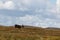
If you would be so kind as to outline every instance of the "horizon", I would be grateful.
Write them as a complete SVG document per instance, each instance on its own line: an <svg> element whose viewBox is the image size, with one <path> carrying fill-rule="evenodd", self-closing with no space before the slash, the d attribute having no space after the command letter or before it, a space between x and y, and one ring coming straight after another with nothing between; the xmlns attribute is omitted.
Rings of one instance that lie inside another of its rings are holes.
<svg viewBox="0 0 60 40"><path fill-rule="evenodd" d="M19 25L25 25L23 26L27 27L25 26L30 27L42 28L46 28L50 29L54 28L54 29L59 27L44 27L40 26L28 25L20 24L16 24ZM7 27L11 27L9 26L14 27L15 25L15 24L13 25L0 25L0 26ZM60 27L59 28L60 30Z"/></svg>
<svg viewBox="0 0 60 40"><path fill-rule="evenodd" d="M40 27L46 28L47 27L53 27L57 28L55 27L60 28L60 1L59 3L60 0L0 0L0 25L11 26L15 24L22 24L20 25L24 24L22 25L28 25Z"/></svg>

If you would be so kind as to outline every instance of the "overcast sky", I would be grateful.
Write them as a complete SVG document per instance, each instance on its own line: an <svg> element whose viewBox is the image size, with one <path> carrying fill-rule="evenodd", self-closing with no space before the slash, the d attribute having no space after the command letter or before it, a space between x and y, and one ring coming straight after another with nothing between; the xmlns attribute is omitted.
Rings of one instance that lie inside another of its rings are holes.
<svg viewBox="0 0 60 40"><path fill-rule="evenodd" d="M40 26L45 28L46 27L59 27L60 29L60 1L59 3L60 0L0 0L0 25L9 25L7 26L11 25L18 24L31 25L40 27Z"/></svg>

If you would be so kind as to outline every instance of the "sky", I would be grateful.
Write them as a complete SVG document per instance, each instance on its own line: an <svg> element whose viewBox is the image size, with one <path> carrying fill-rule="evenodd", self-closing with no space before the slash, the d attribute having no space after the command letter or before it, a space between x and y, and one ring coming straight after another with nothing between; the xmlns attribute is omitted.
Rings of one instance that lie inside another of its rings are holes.
<svg viewBox="0 0 60 40"><path fill-rule="evenodd" d="M48 27L56 27L60 28L60 1L59 3L60 0L0 0L0 25L4 25L8 26L16 24L20 24L27 25L36 26L45 28Z"/></svg>

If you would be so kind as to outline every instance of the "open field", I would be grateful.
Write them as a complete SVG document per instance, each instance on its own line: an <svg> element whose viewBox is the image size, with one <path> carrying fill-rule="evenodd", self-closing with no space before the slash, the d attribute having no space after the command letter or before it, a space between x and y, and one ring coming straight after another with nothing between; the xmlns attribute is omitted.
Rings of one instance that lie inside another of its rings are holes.
<svg viewBox="0 0 60 40"><path fill-rule="evenodd" d="M20 29L12 27L0 27L0 40L60 40L60 30L58 29L49 29L37 28L33 27L35 28L22 28Z"/></svg>

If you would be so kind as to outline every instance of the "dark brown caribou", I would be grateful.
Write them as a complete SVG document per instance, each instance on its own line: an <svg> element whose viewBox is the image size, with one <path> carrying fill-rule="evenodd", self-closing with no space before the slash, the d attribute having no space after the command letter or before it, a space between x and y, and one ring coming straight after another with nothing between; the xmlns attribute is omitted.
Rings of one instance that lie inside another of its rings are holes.
<svg viewBox="0 0 60 40"><path fill-rule="evenodd" d="M19 25L15 24L15 28L24 28L24 25Z"/></svg>

